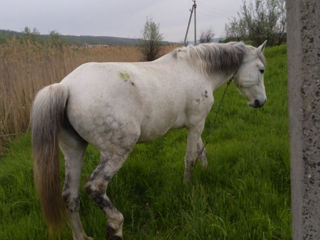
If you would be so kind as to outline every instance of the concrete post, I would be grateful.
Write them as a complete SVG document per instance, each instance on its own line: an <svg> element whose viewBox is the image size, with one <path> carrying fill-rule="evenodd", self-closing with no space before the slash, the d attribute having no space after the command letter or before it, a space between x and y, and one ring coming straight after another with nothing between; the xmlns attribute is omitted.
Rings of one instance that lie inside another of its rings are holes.
<svg viewBox="0 0 320 240"><path fill-rule="evenodd" d="M291 183L293 234L293 240L320 240L320 0L287 0L287 19L288 25L287 29L288 49L288 73L290 134L291 172Z"/></svg>

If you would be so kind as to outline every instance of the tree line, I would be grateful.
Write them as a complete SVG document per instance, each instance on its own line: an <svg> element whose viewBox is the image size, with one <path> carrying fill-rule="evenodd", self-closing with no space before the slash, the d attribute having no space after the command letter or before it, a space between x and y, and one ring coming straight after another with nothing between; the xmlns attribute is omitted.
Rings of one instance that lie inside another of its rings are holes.
<svg viewBox="0 0 320 240"><path fill-rule="evenodd" d="M285 0L256 0L248 2L244 0L239 12L238 11L237 16L233 17L230 22L225 25L226 37L227 41L233 40L238 41L247 41L252 44L257 46L261 44L264 40L268 40L268 45L280 45L286 41L286 13Z"/></svg>
<svg viewBox="0 0 320 240"><path fill-rule="evenodd" d="M286 42L286 13L285 0L244 0L236 16L235 16L225 25L226 39L222 42L237 41L244 41L249 44L256 46L262 44L266 39L269 46L282 44ZM163 37L159 30L159 24L156 24L150 17L145 24L142 40L142 50L146 60L154 60L158 55ZM215 34L211 28L202 32L200 36L199 42L202 43L212 42Z"/></svg>

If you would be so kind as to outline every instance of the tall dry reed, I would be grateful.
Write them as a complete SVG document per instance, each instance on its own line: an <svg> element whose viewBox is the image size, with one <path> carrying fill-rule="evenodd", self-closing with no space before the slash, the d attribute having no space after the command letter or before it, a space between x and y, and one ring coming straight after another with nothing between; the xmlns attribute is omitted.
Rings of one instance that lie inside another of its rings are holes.
<svg viewBox="0 0 320 240"><path fill-rule="evenodd" d="M130 46L100 47L96 48L81 48L66 46L54 47L34 41L19 41L14 38L4 44L0 45L0 152L3 141L8 138L24 132L29 127L29 118L31 105L36 92L41 88L47 85L60 81L75 68L83 63L92 61L99 62L127 62L140 61L143 57L138 48ZM162 48L162 55L174 48L174 46Z"/></svg>

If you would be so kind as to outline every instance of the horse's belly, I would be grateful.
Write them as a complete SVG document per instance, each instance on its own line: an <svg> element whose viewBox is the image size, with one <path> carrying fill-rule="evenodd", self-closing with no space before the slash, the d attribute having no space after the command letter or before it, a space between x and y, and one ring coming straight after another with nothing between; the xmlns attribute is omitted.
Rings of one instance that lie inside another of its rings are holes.
<svg viewBox="0 0 320 240"><path fill-rule="evenodd" d="M146 127L142 127L140 136L138 142L144 142L148 141L153 140L164 135L170 128L154 129L147 129Z"/></svg>
<svg viewBox="0 0 320 240"><path fill-rule="evenodd" d="M141 127L141 132L139 140L139 142L144 142L152 140L162 136L166 134L170 129L183 127L185 124L185 119L184 114L172 114L169 118L169 114L166 115L162 117L158 116L159 117L154 117L146 116L147 120L142 122Z"/></svg>

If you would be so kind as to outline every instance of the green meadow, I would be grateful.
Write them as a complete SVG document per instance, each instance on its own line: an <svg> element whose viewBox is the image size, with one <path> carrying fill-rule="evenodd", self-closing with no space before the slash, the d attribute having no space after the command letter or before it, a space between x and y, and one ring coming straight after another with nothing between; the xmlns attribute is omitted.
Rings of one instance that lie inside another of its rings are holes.
<svg viewBox="0 0 320 240"><path fill-rule="evenodd" d="M225 85L215 92L215 104L207 120L203 138L210 140L207 146L208 166L207 170L197 164L193 172L192 181L188 184L183 184L184 159L187 131L182 129L174 130L152 142L136 145L135 149L119 172L112 180L107 191L111 199L125 217L124 240L213 240L217 239L248 240L291 239L290 178L288 132L288 116L286 46L266 48L267 67L265 73L265 83L268 99L266 105L259 110L248 107L245 98L241 96L233 84L229 88L211 135L211 128L217 106L221 98ZM0 240L72 239L71 232L66 226L60 234L49 235L41 213L33 182L30 132L8 143L7 149L0 159ZM99 153L90 145L86 153L82 177L80 214L87 234L98 240L105 238L105 219L103 213L85 193L83 189L84 184L98 162ZM63 183L64 170L61 166L61 178ZM61 164L63 167L63 158L61 154Z"/></svg>

